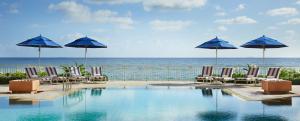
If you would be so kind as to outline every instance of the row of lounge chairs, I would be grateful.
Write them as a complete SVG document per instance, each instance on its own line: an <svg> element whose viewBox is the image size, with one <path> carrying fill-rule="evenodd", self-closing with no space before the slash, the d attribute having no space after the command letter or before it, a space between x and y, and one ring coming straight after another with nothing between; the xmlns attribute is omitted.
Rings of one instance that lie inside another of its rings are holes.
<svg viewBox="0 0 300 121"><path fill-rule="evenodd" d="M47 74L47 76L42 78L38 76L38 72L36 68L34 67L29 67L25 68L25 73L26 71L27 78L32 79L39 79L42 81L48 81L51 83L55 81L58 82L74 81L75 82L85 80L96 81L94 80L104 81L108 80L102 73L102 68L100 67L91 67L91 76L89 77L82 76L82 74L80 70L80 67L76 67L72 66L73 67L69 67L69 71L68 76L66 75L59 75L57 71L56 67L45 67L45 70Z"/></svg>
<svg viewBox="0 0 300 121"><path fill-rule="evenodd" d="M267 73L266 78L260 78L258 77L259 73L259 67L249 67L248 71L245 76L246 77L240 78L233 78L233 68L229 67L222 68L221 75L219 76L213 76L213 66L203 66L202 70L202 74L196 77L196 81L201 82L207 82L220 81L224 83L229 82L227 81L232 81L235 83L240 82L253 83L257 83L258 81L265 80L279 80L280 68L276 67L269 68Z"/></svg>

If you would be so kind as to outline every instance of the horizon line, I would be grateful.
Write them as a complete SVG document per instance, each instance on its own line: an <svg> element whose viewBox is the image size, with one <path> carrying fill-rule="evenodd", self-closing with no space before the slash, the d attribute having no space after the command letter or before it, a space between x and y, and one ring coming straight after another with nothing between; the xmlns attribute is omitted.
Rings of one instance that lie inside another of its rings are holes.
<svg viewBox="0 0 300 121"><path fill-rule="evenodd" d="M215 59L215 57L86 57L89 58L147 58L151 59L156 58L175 58L173 59L180 58L178 59L183 58L211 58ZM260 59L263 57L218 57L218 59L220 59L225 58L223 59L230 58L239 58L243 59L244 58L251 58ZM83 57L39 57L42 58L85 58ZM1 58L39 58L37 57L0 57ZM300 57L264 57L267 58L300 58Z"/></svg>

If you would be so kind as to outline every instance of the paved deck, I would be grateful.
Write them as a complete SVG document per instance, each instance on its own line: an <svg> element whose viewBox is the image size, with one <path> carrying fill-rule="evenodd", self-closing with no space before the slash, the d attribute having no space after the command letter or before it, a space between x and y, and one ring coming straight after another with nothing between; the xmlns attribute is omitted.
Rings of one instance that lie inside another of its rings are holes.
<svg viewBox="0 0 300 121"><path fill-rule="evenodd" d="M85 83L77 84L73 84L72 86L72 90L67 91L63 91L62 89L62 85L61 84L55 85L40 85L40 91L43 91L37 94L11 94L7 93L8 91L8 85L0 85L0 96L8 96L13 99L26 100L52 100L67 94L73 91L84 88L125 88L136 87L155 88L159 87L166 88L164 87L171 88L185 88L194 89L195 87L200 88L221 88L225 91L234 95L235 96L239 97L242 99L251 101L254 100L258 100L256 101L263 100L281 98L287 97L300 96L300 84L299 86L293 85L291 94L275 95L266 95L262 93L261 87L259 87L251 85L241 85L227 84L223 85L215 84L201 83L197 83L189 81L110 81L106 83L90 84L83 84Z"/></svg>

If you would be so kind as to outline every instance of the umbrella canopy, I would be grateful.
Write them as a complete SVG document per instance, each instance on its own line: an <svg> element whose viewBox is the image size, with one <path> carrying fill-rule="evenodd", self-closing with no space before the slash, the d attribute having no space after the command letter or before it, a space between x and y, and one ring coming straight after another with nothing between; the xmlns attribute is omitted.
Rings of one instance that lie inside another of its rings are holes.
<svg viewBox="0 0 300 121"><path fill-rule="evenodd" d="M41 114L36 114L26 115L18 117L18 120L23 121L57 121L62 119L62 117L58 114L51 114L43 113Z"/></svg>
<svg viewBox="0 0 300 121"><path fill-rule="evenodd" d="M241 47L248 48L254 48L263 49L263 63L264 65L265 51L268 48L276 48L289 47L286 45L281 43L277 40L267 37L264 34L263 36L256 39L250 41L242 45L241 46Z"/></svg>
<svg viewBox="0 0 300 121"><path fill-rule="evenodd" d="M288 121L286 118L278 115L261 115L258 114L254 115L247 115L243 117L243 121Z"/></svg>
<svg viewBox="0 0 300 121"><path fill-rule="evenodd" d="M218 51L218 49L237 49L237 48L229 43L229 42L222 39L220 39L217 37L213 39L203 43L203 44L200 45L195 48L211 49L215 49L216 51L216 64L217 66Z"/></svg>
<svg viewBox="0 0 300 121"><path fill-rule="evenodd" d="M107 114L104 112L74 112L76 113L72 113L67 116L67 119L74 121L103 121L107 120Z"/></svg>
<svg viewBox="0 0 300 121"><path fill-rule="evenodd" d="M72 42L65 45L67 47L83 48L107 48L107 46L93 39L87 37L83 37L83 38L76 39L76 40Z"/></svg>
<svg viewBox="0 0 300 121"><path fill-rule="evenodd" d="M207 111L209 112L200 113L196 116L203 121L230 121L234 120L237 116L236 113L230 112L226 111L228 112L223 112L211 111Z"/></svg>
<svg viewBox="0 0 300 121"><path fill-rule="evenodd" d="M27 40L23 42L17 44L17 46L31 47L35 47L38 48L39 53L39 57L38 61L39 61L38 63L40 67L40 62L41 48L63 48L60 45L49 39L41 35L36 37L35 37Z"/></svg>
<svg viewBox="0 0 300 121"><path fill-rule="evenodd" d="M203 44L200 45L195 48L213 49L237 49L236 47L232 45L227 41L221 39L217 37L213 39L203 43Z"/></svg>
<svg viewBox="0 0 300 121"><path fill-rule="evenodd" d="M93 39L87 37L83 37L83 38L76 39L76 40L72 42L65 45L67 47L81 48L85 48L85 60L84 64L86 67L87 52L87 48L107 48L107 46Z"/></svg>
<svg viewBox="0 0 300 121"><path fill-rule="evenodd" d="M242 45L241 46L241 47L248 48L258 48L262 49L267 48L276 48L289 47L286 45L281 43L277 40L267 37L264 34L263 36L256 39L250 41Z"/></svg>
<svg viewBox="0 0 300 121"><path fill-rule="evenodd" d="M16 44L19 46L31 47L44 48L63 48L60 45L49 39L40 35L40 36L35 37L27 40L23 42Z"/></svg>

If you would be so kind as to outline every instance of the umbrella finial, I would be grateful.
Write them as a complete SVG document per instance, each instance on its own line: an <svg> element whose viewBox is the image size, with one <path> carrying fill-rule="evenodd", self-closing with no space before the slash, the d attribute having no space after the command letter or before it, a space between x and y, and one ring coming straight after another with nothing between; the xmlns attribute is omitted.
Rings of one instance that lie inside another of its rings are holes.
<svg viewBox="0 0 300 121"><path fill-rule="evenodd" d="M40 38L42 35L43 34L40 34Z"/></svg>
<svg viewBox="0 0 300 121"><path fill-rule="evenodd" d="M261 36L264 37L265 37L265 35Z"/></svg>
<svg viewBox="0 0 300 121"><path fill-rule="evenodd" d="M218 39L217 35L216 38L217 39Z"/></svg>

